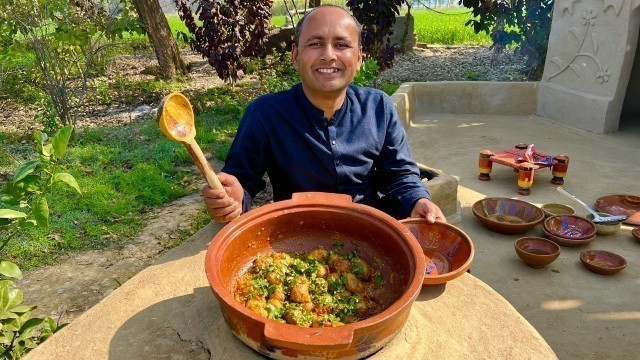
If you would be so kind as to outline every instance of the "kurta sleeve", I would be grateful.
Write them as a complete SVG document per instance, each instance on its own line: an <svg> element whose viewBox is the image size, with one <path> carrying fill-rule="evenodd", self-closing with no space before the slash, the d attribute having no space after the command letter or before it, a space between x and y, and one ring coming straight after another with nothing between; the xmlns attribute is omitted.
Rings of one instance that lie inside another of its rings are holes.
<svg viewBox="0 0 640 360"><path fill-rule="evenodd" d="M401 207L401 214L405 217L409 217L414 204L421 198L432 199L424 183L421 181L418 168L414 160L412 159L407 141L406 133L398 116L395 108L391 100L388 96L384 95L383 100L384 115L386 120L386 132L383 146L376 166L380 174L380 186L381 192L385 195L389 195L399 200Z"/></svg>
<svg viewBox="0 0 640 360"><path fill-rule="evenodd" d="M262 105L258 99L248 106L239 124L237 132L229 151L222 171L235 176L243 187L244 191L243 206L243 213L246 212L251 208L252 200L256 195L266 187L266 182L262 179L266 172L269 141L263 121L264 119L260 116Z"/></svg>

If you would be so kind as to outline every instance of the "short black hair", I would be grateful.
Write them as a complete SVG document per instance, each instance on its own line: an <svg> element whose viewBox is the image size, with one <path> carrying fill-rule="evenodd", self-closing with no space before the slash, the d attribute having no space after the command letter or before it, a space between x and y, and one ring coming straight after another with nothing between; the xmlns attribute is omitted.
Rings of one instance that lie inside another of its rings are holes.
<svg viewBox="0 0 640 360"><path fill-rule="evenodd" d="M340 6L331 4L324 4L315 8L303 16L298 22L295 27L295 33L294 42L297 48L299 46L299 42L301 30L305 19L312 13L316 10L323 7L333 7L338 8L343 10L351 16L356 25L358 33L358 47L360 47L362 42L362 36L361 34L362 30L362 26L356 18L351 14L347 10Z"/></svg>

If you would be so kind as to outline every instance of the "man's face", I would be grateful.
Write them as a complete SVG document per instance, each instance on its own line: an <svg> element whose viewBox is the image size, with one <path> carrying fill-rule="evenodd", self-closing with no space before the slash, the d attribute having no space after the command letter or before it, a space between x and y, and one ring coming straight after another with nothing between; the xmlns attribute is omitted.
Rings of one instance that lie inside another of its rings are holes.
<svg viewBox="0 0 640 360"><path fill-rule="evenodd" d="M356 73L360 68L362 60L362 51L358 43L358 28L350 15L340 8L330 7L324 7L313 11L305 20L300 33L298 46L294 45L292 49L292 58L293 64L300 74L305 92L310 97L326 97L330 95L338 96L343 93L354 77Z"/></svg>

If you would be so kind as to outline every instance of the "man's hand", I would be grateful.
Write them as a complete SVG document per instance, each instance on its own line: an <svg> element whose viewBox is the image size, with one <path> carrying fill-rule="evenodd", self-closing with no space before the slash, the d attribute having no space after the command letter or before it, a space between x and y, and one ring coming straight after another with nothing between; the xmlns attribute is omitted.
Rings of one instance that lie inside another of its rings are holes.
<svg viewBox="0 0 640 360"><path fill-rule="evenodd" d="M433 223L437 220L447 223L446 219L439 207L434 203L430 199L422 198L417 201L412 210L410 216L413 218L425 218L428 223Z"/></svg>
<svg viewBox="0 0 640 360"><path fill-rule="evenodd" d="M218 222L228 222L239 216L242 212L242 202L244 194L243 188L235 176L221 172L217 176L225 190L215 190L206 184L202 189L202 193L206 207L211 218Z"/></svg>

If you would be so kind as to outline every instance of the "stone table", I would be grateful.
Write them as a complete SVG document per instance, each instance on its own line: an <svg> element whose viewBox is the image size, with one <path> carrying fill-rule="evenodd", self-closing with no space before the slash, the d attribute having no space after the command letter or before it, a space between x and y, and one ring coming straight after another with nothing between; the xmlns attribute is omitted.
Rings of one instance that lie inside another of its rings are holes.
<svg viewBox="0 0 640 360"><path fill-rule="evenodd" d="M246 346L231 333L220 313L219 305L210 288L204 272L204 259L207 245L222 225L211 223L194 235L190 241L171 251L117 289L102 301L30 353L28 359L152 359L161 357L180 359L240 359L261 358L258 354ZM488 358L539 359L556 359L556 355L540 335L507 301L485 284L470 274L465 275L445 285L423 288L403 329L389 344L371 357L377 359L397 359L403 357L426 358L432 354L448 359Z"/></svg>

